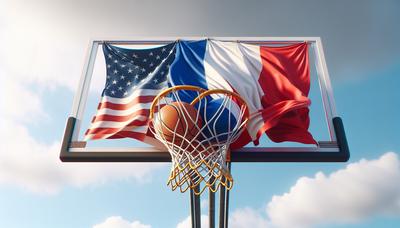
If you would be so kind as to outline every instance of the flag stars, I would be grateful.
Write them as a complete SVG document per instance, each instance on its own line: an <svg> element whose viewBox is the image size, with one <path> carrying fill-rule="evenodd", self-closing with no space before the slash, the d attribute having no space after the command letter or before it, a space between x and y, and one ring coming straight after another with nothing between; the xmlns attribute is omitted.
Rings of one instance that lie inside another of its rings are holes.
<svg viewBox="0 0 400 228"><path fill-rule="evenodd" d="M140 52L120 50L112 48L105 55L106 59L107 79L106 91L109 96L120 98L124 98L130 96L131 92L137 88L143 87L146 88L159 88L162 83L166 82L166 75L168 74L172 64L172 56L167 53L172 49L167 47L161 47L158 49L148 50ZM121 52L117 55L117 51Z"/></svg>

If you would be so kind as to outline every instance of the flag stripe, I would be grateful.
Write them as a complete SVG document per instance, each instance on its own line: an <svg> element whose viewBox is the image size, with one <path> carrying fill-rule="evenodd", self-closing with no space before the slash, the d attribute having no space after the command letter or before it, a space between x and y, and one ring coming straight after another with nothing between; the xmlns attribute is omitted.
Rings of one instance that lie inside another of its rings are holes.
<svg viewBox="0 0 400 228"><path fill-rule="evenodd" d="M263 109L259 97L263 92L258 82L259 76L262 68L259 49L259 46L253 45L243 44L235 42L224 42L211 40L208 44L204 61L205 63L205 74L206 80L210 89L218 88L222 88L227 90L234 91L239 94L246 102L249 108L250 113L255 113ZM260 128L260 124L253 124L247 126L248 135L255 141L257 138L257 133ZM257 123L257 121L252 122Z"/></svg>
<svg viewBox="0 0 400 228"><path fill-rule="evenodd" d="M138 104L146 103L150 103L154 100L155 96L140 96L138 97L132 98L132 100L130 102L126 103L114 103L110 101L107 101L107 98L103 99L101 103L99 103L98 110L103 109L122 110L127 110Z"/></svg>
<svg viewBox="0 0 400 228"><path fill-rule="evenodd" d="M122 130L122 129L126 130L127 129L132 130L136 129L133 127L141 126L145 126L149 123L148 122L147 120L143 121L144 120L135 119L135 120L130 122L126 127L121 128L103 127L89 129L86 133L87 134L113 134L117 132Z"/></svg>
<svg viewBox="0 0 400 228"><path fill-rule="evenodd" d="M107 121L102 121L96 122L91 124L91 129L102 127L120 128L121 128L127 125L131 122L137 119L138 120L144 121L144 120L148 119L148 116L144 116L138 115L140 116L134 116L133 118L123 122Z"/></svg>
<svg viewBox="0 0 400 228"><path fill-rule="evenodd" d="M150 113L149 109L141 109L131 113L128 115L119 116L106 114L99 115L94 118L93 123L96 122L103 121L122 122L126 122L134 118L139 115L146 116L148 116Z"/></svg>
<svg viewBox="0 0 400 228"><path fill-rule="evenodd" d="M145 133L130 131L121 131L114 134L98 134L92 135L85 140L87 140L108 139L114 139L129 138L133 138L142 141L146 136L146 134Z"/></svg>

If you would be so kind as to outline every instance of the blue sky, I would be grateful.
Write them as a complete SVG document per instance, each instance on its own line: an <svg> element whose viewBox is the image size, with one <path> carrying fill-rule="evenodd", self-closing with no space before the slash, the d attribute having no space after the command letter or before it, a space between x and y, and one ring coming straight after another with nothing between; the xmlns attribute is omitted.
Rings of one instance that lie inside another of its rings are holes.
<svg viewBox="0 0 400 228"><path fill-rule="evenodd" d="M0 115L0 125L3 129L0 139L0 227L116 227L122 228L145 227L184 227L189 214L188 196L172 191L165 185L169 164L63 164L57 158L65 121L71 110L72 100L81 71L88 41L92 38L129 38L143 36L319 36L323 39L327 62L333 85L338 112L343 117L352 157L348 163L322 164L299 163L295 164L235 164L232 171L235 178L235 186L231 194L231 227L400 227L400 143L398 131L400 123L397 117L400 110L400 97L397 87L400 83L399 31L398 27L400 4L395 1L266 1L202 1L201 5L196 1L60 1L37 0L28 2L0 0L0 39L3 43L0 54L0 102L4 108Z"/></svg>

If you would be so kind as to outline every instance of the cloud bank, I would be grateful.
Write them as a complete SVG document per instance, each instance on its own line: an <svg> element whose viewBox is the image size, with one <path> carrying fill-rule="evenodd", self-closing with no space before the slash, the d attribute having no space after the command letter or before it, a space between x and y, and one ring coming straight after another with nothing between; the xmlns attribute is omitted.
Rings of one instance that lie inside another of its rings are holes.
<svg viewBox="0 0 400 228"><path fill-rule="evenodd" d="M164 165L158 164L141 163L143 164L115 163L62 163L59 159L60 141L55 141L49 144L38 141L29 131L28 127L34 124L38 125L48 117L40 94L32 92L26 83L21 82L15 79L7 79L5 73L0 70L0 98L1 104L9 107L0 111L0 125L2 129L0 133L0 184L7 185L18 186L29 191L44 194L54 194L60 191L65 186L83 187L88 185L101 184L115 180L122 180L129 179L143 181L149 179L152 171Z"/></svg>
<svg viewBox="0 0 400 228"><path fill-rule="evenodd" d="M358 162L350 164L344 169L335 172L329 175L319 172L313 178L305 177L300 178L288 193L278 196L274 196L267 207L267 213L272 223L279 227L307 227L318 224L331 223L353 223L358 222L373 216L385 215L400 216L400 163L397 153L390 152L383 155L377 160L367 160L363 159Z"/></svg>
<svg viewBox="0 0 400 228"><path fill-rule="evenodd" d="M363 159L358 162L352 163L341 169L328 175L321 172L317 173L314 177L300 177L287 193L273 196L271 201L266 205L265 209L244 208L233 211L230 218L230 226L235 228L256 227L291 228L289 227L313 227L318 225L359 223L372 217L381 216L389 216L400 217L400 161L398 155L392 152L384 153L380 158L373 160L369 160Z"/></svg>
<svg viewBox="0 0 400 228"><path fill-rule="evenodd" d="M103 222L99 224L93 226L93 228L152 228L150 227L152 226L143 224L139 221L135 221L131 222L123 219L122 217L118 216L112 216L108 218Z"/></svg>
<svg viewBox="0 0 400 228"><path fill-rule="evenodd" d="M230 213L229 226L233 228L289 228L314 227L319 225L359 223L369 218L379 216L389 216L400 217L400 161L398 155L393 152L384 153L380 158L373 160L369 160L363 159L358 162L352 163L348 165L344 168L327 175L321 172L317 173L314 177L300 177L288 192L281 195L275 195L269 203L265 205L265 208L257 209L249 207L236 209ZM191 227L191 218L189 216L177 224L176 228L187 228ZM203 227L208 227L208 215L201 215L201 222ZM122 219L119 217L114 217L118 220Z"/></svg>
<svg viewBox="0 0 400 228"><path fill-rule="evenodd" d="M176 228L190 228L192 227L191 218L189 215L188 217L179 223L177 224ZM201 227L209 227L209 220L208 215L201 215Z"/></svg>

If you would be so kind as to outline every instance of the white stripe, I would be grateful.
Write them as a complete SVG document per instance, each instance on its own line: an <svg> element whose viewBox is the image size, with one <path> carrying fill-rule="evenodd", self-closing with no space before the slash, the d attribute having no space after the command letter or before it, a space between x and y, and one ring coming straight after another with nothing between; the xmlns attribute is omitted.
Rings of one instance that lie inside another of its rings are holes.
<svg viewBox="0 0 400 228"><path fill-rule="evenodd" d="M135 105L134 105L128 109L124 110L116 110L104 108L97 111L96 116L105 115L103 114L118 116L126 116L131 114L139 110L146 109L150 109L151 105L151 101L150 103L139 103Z"/></svg>
<svg viewBox="0 0 400 228"><path fill-rule="evenodd" d="M206 80L210 89L219 88L223 88L228 90L232 90L229 85L230 84L241 96L247 103L251 114L262 109L263 109L260 98L264 95L263 91L258 82L259 77L262 69L262 65L259 46L246 44L242 44L235 42L224 42L212 40L207 42L207 46L204 62Z"/></svg>
<svg viewBox="0 0 400 228"><path fill-rule="evenodd" d="M257 139L257 134L259 130L264 124L265 123L263 118L262 117L261 113L260 112L251 116L249 123L248 121L247 129L249 134L253 141Z"/></svg>
<svg viewBox="0 0 400 228"><path fill-rule="evenodd" d="M135 120L139 120L144 121L148 119L148 116L138 115L136 116L135 116L126 121L122 122L110 121L98 121L94 122L91 124L90 129L99 128L122 128L127 125L131 122Z"/></svg>

